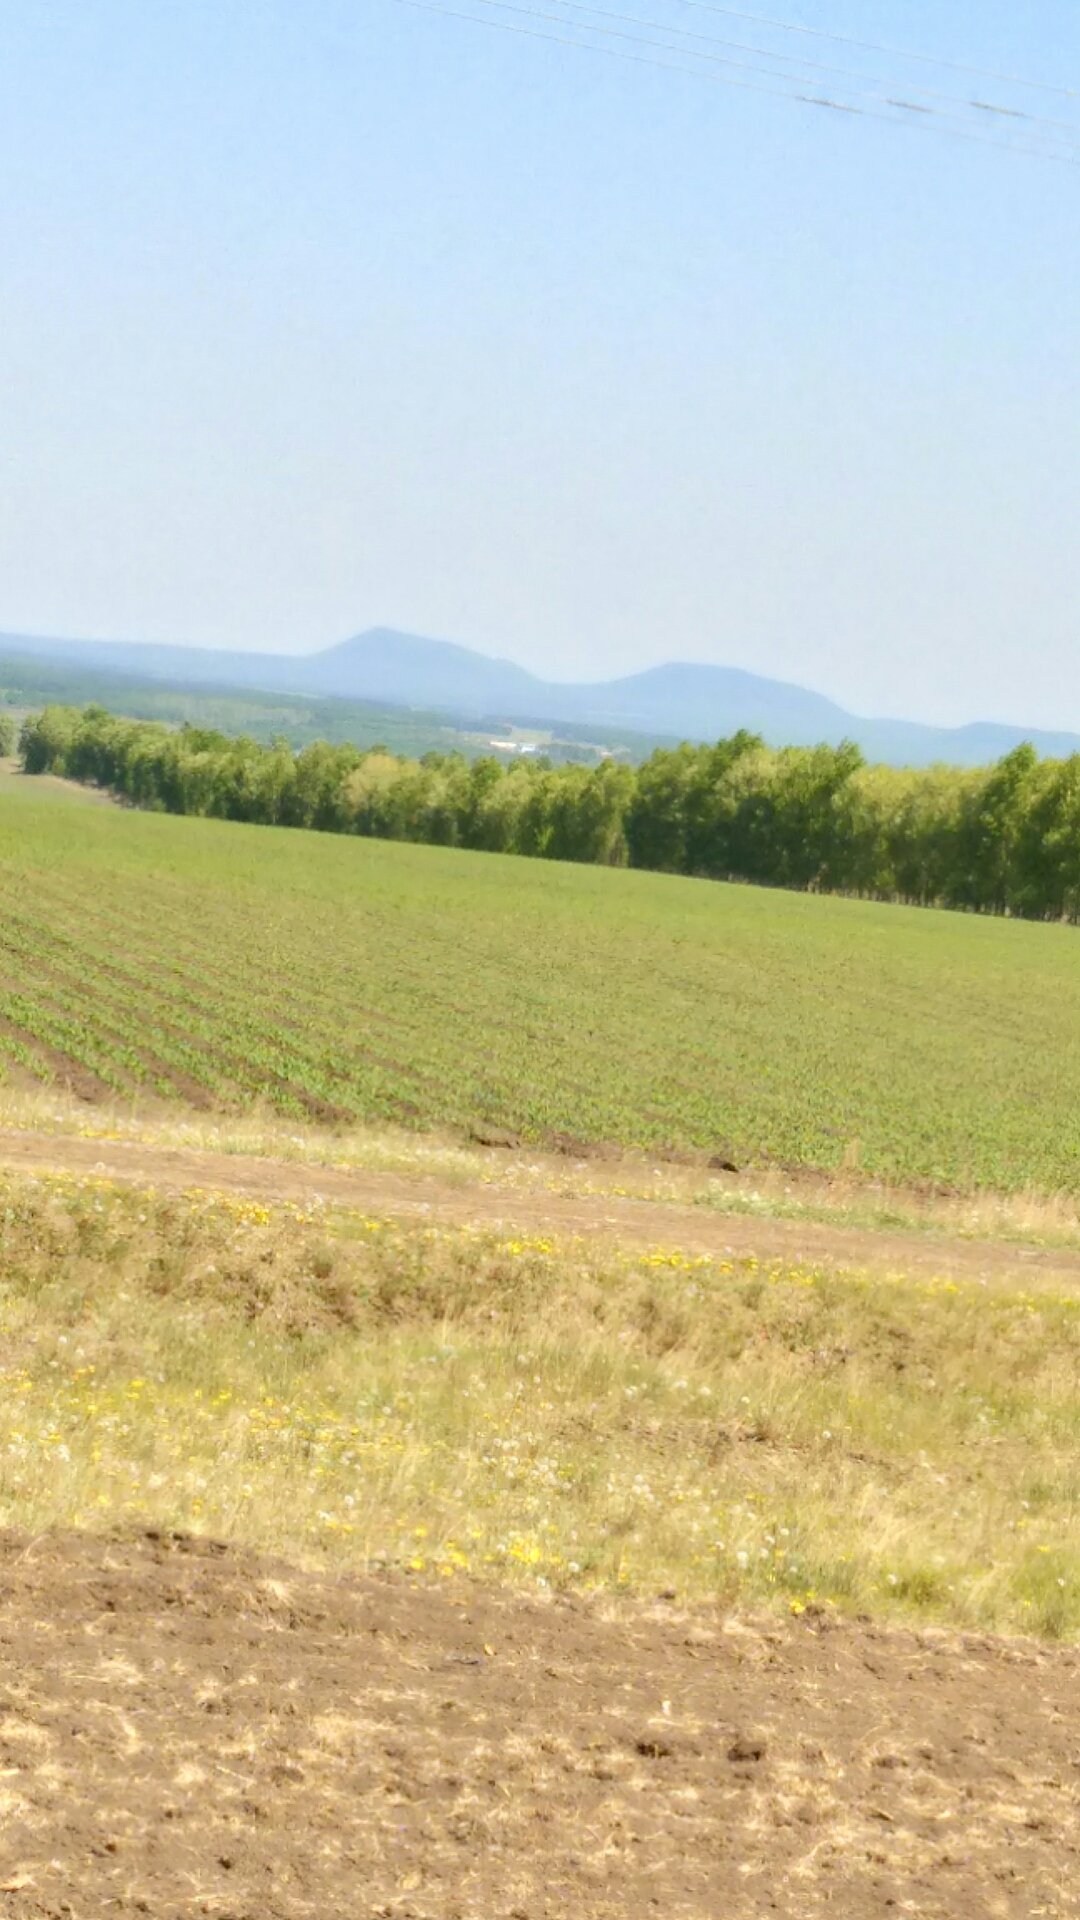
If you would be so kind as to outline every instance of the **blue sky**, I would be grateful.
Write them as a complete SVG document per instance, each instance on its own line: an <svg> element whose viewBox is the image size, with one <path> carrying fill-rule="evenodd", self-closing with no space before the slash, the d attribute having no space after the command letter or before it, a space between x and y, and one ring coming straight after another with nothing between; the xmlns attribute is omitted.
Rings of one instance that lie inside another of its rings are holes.
<svg viewBox="0 0 1080 1920"><path fill-rule="evenodd" d="M679 657L732 663L819 687L857 710L948 721L987 717L1080 728L1080 411L1080 168L859 119L378 0L0 0L0 629L305 650L378 622L459 639L557 676L591 678ZM749 10L1080 89L1080 10L1073 1L931 0L746 0ZM982 94L1071 121L1080 160L1080 103L775 33L767 41L899 86ZM745 40L762 30L678 0L609 0L613 10Z"/></svg>

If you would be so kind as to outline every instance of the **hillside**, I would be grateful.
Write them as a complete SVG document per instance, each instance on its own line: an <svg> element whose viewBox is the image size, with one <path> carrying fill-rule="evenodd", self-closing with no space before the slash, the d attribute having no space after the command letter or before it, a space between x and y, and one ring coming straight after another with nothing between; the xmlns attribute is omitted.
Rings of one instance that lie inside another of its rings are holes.
<svg viewBox="0 0 1080 1920"><path fill-rule="evenodd" d="M607 1142L806 1167L853 1165L894 1180L1056 1191L1080 1187L1075 1088L1080 1075L1080 979L1072 930L592 868L130 811L57 787L11 776L0 784L0 880L6 903L0 930L0 1060L19 1078L72 1084L90 1099L143 1097L236 1111L260 1102L301 1118L391 1120L415 1127L496 1128L537 1141Z"/></svg>
<svg viewBox="0 0 1080 1920"><path fill-rule="evenodd" d="M0 634L0 651L191 686L217 686L370 701L443 712L466 719L583 727L649 736L708 740L727 736L743 727L762 734L774 746L857 741L869 758L896 765L978 765L1029 739L1043 755L1064 756L1080 748L1080 736L985 722L954 729L857 716L808 689L727 667L674 662L603 683L546 682L507 660L490 658L467 647L379 628L310 655L221 652L186 647L83 641Z"/></svg>
<svg viewBox="0 0 1080 1920"><path fill-rule="evenodd" d="M316 741L352 744L364 749L379 745L402 755L457 752L470 759L491 752L491 727L410 705L332 695L270 693L228 684L201 685L163 677L158 679L70 659L4 652L0 646L0 713L13 709L17 717L55 703L77 706L99 705L128 718L213 729L266 744L281 738L297 750ZM618 747L621 756L642 759L654 743L619 728L617 740L585 740L588 729L565 728L559 733L535 729L520 737L536 740L550 759L596 762L604 747ZM511 722L501 726L512 733Z"/></svg>
<svg viewBox="0 0 1080 1920"><path fill-rule="evenodd" d="M93 709L49 707L27 719L19 735L24 772L72 778L143 808L251 824L298 828L527 857L635 869L1071 924L1080 922L1076 773L1080 757L1040 761L1029 745L976 772L957 768L899 769L868 766L852 746L770 749L748 732L717 744L660 749L635 769L581 748L498 745L503 763L439 754L422 761L318 742L296 754L278 740L262 747L248 739L175 730ZM548 755L572 756L571 764L551 765Z"/></svg>
<svg viewBox="0 0 1080 1920"><path fill-rule="evenodd" d="M0 1719L6 1854L0 1888L11 1920L135 1912L296 1920L352 1910L358 1883L376 1912L434 1920L792 1913L856 1920L894 1905L943 1919L1072 1910L1080 1575L1077 1516L1080 984L1070 930L128 810L98 791L0 771L0 1626L12 1670Z"/></svg>
<svg viewBox="0 0 1080 1920"><path fill-rule="evenodd" d="M0 1631L8 1658L0 1746L4 1777L5 1917L250 1915L282 1920L354 1913L361 1874L370 1913L416 1920L606 1920L647 1914L853 1920L897 1908L952 1919L1068 1913L1075 1866L1076 1645L1080 1613L1075 1487L1079 1321L1074 1283L1026 1271L954 1282L685 1256L487 1230L453 1231L218 1191L154 1192L131 1178L13 1178L0 1169L3 1366L0 1402Z"/></svg>

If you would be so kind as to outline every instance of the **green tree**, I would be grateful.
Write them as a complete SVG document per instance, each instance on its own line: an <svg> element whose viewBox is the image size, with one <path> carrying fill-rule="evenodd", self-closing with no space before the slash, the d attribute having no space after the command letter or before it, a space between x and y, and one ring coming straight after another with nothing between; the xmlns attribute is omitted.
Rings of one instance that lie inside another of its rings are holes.
<svg viewBox="0 0 1080 1920"><path fill-rule="evenodd" d="M762 738L742 728L730 738L697 750L684 803L685 827L684 872L721 877L735 871L732 832L749 775L752 782L756 772L763 772L768 758Z"/></svg>
<svg viewBox="0 0 1080 1920"><path fill-rule="evenodd" d="M1025 743L1002 758L970 793L962 815L957 838L958 869L953 896L957 903L1000 914L1012 909L1023 897L1023 877L1019 870L1017 855L1026 838L1027 814L1037 798L1039 784L1038 761L1034 748Z"/></svg>
<svg viewBox="0 0 1080 1920"><path fill-rule="evenodd" d="M637 771L618 763L553 765L544 758L467 761L458 754L426 754L422 760L317 741L296 755L282 737L267 744L202 728L117 718L102 709L51 706L25 721L18 742L27 773L54 771L109 789L142 807L575 861L639 866L988 911L1080 920L1080 758L1040 762L1030 746L1021 747L990 768L969 771L941 766L919 771L866 766L855 746L771 749L745 731L715 745L659 750Z"/></svg>
<svg viewBox="0 0 1080 1920"><path fill-rule="evenodd" d="M688 744L675 749L659 749L639 768L626 815L625 830L630 863L636 867L669 872L687 872L688 797L697 772L698 751Z"/></svg>
<svg viewBox="0 0 1080 1920"><path fill-rule="evenodd" d="M35 774L51 771L61 773L66 771L66 753L74 739L82 718L77 709L57 706L46 707L40 714L26 718L20 733L19 752L25 772Z"/></svg>

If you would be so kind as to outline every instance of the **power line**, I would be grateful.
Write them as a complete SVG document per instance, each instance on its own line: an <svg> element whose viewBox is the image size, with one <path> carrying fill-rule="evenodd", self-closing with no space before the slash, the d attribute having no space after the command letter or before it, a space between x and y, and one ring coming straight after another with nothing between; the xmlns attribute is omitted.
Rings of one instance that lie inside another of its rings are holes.
<svg viewBox="0 0 1080 1920"><path fill-rule="evenodd" d="M816 73L858 81L858 89L843 87L834 90L864 94L867 88L887 88L895 84L849 66L840 66L742 40L734 40L659 20L649 19L593 4L591 0L553 0L576 14L580 13L642 27L661 34L700 41L707 45L758 56L772 62L780 62ZM960 96L917 84L903 90L962 113L972 110L1027 122L1034 128L1080 136L1080 122L1031 113L1009 105ZM914 103L906 99L899 101L884 92L867 96L881 103L918 111ZM473 0L474 4L503 8L507 0ZM580 26L583 31L592 31L588 22L567 19L567 26ZM704 58L693 49L671 48L698 58ZM801 75L789 75L782 72L775 75L781 79L801 79ZM676 0L677 4L690 4L692 0ZM749 63L727 62L741 66Z"/></svg>
<svg viewBox="0 0 1080 1920"><path fill-rule="evenodd" d="M396 0L399 4L448 19L547 41L604 56L836 112L875 119L891 126L903 125L1006 152L1073 165L1080 164L1080 150L1063 144L1051 147L1004 140L971 127L955 125L936 108L922 107L898 97L860 95L857 105L816 93L798 91L799 76L782 74L744 62L723 61L744 70L739 76L706 70L700 65L688 66L580 38L581 32L632 41L649 49L700 61L705 56L634 34L575 21L506 0L474 0L474 4L496 5L504 10L571 28L577 27L580 32L558 32L513 21L482 16L430 0ZM778 86L764 84L762 78L746 78L747 73L792 83Z"/></svg>
<svg viewBox="0 0 1080 1920"><path fill-rule="evenodd" d="M1014 85L1071 99L1080 98L1080 90L1022 76L1012 75L943 57L893 47L824 28L817 28L720 4L718 0L679 0L679 4L694 7L776 31L854 47L860 50L994 81L1000 84Z"/></svg>

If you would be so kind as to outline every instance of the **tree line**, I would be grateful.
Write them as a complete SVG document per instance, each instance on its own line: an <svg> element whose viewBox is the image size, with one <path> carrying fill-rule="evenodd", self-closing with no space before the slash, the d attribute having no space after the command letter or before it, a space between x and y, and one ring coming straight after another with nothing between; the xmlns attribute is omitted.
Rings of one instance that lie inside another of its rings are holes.
<svg viewBox="0 0 1080 1920"><path fill-rule="evenodd" d="M636 769L610 760L595 767L549 765L540 757L501 762L432 752L419 759L319 742L295 752L282 740L269 745L192 726L176 729L111 716L101 708L49 707L23 724L19 748L26 773L51 771L110 790L135 805L165 811L581 862L613 865L1041 919L1080 921L1080 757L1043 761L1025 744L984 769L907 770L866 764L857 746L772 749L745 730L715 744L657 750Z"/></svg>

